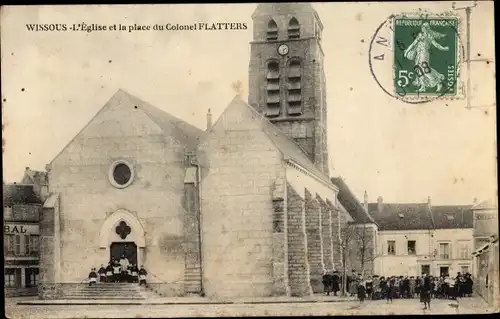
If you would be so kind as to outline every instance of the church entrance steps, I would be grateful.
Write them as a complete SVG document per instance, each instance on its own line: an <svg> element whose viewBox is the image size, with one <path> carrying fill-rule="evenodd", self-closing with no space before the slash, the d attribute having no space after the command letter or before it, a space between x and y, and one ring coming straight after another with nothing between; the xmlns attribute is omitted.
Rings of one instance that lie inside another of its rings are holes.
<svg viewBox="0 0 500 319"><path fill-rule="evenodd" d="M196 296L184 297L165 297L152 299L138 300L125 300L103 299L85 300L81 299L51 300L35 300L19 301L17 305L189 305L212 304L268 304L291 303L319 303L350 302L358 300L354 297L339 297L319 295L315 295L310 297L277 297L247 298L241 297L222 300Z"/></svg>
<svg viewBox="0 0 500 319"><path fill-rule="evenodd" d="M150 298L156 298L158 296L144 287L139 286L137 283L99 283L92 286L85 284L65 285L62 290L62 299L75 300L120 300L144 300Z"/></svg>

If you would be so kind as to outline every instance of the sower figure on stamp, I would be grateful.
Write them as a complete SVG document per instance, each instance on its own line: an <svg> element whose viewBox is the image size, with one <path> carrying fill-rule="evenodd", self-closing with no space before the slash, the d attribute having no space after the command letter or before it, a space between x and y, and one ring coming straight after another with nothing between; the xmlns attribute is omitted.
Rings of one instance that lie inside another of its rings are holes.
<svg viewBox="0 0 500 319"><path fill-rule="evenodd" d="M418 92L425 92L427 88L432 88L436 87L436 92L441 91L445 76L431 67L430 62L430 55L431 45L439 50L446 51L450 49L446 46L441 46L436 40L444 37L445 35L437 32L430 29L429 22L422 23L421 31L415 39L404 52L404 56L408 59L414 61L416 71L416 75L413 84L419 87Z"/></svg>

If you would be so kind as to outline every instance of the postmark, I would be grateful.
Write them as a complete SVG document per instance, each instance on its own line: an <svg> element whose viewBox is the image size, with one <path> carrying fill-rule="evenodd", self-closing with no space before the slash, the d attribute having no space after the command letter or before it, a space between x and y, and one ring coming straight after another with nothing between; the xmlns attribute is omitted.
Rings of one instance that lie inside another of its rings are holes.
<svg viewBox="0 0 500 319"><path fill-rule="evenodd" d="M419 12L393 15L384 21L377 29L370 43L369 59L370 69L373 77L382 90L389 95L403 102L415 104L426 103L439 99L460 99L464 98L463 82L461 78L460 67L463 61L463 46L460 39L461 25L459 17L452 13L434 14Z"/></svg>

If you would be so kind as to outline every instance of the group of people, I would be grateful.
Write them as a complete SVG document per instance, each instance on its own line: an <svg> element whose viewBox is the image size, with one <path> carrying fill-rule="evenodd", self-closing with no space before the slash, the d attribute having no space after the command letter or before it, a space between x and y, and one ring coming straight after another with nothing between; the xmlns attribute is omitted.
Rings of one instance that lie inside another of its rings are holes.
<svg viewBox="0 0 500 319"><path fill-rule="evenodd" d="M107 266L101 265L100 269L92 268L88 276L90 286L98 282L118 282L139 283L139 285L147 285L146 280L147 272L143 265L139 269L136 264L131 264L126 257L122 255L119 261L113 257L112 257Z"/></svg>
<svg viewBox="0 0 500 319"><path fill-rule="evenodd" d="M451 299L455 299L458 297L471 297L473 289L473 280L469 273L464 274L458 273L455 279L447 275L435 277L425 274L421 276L393 276L387 277L374 275L365 278L360 274L353 271L350 275L346 276L346 293L351 296L357 296L362 303L365 299L376 300L386 299L389 303L394 299L398 299L415 298L419 296L421 300L428 308L427 301L430 302L430 298ZM342 276L336 271L323 274L323 279L324 291L328 296L332 291L335 296L343 288Z"/></svg>

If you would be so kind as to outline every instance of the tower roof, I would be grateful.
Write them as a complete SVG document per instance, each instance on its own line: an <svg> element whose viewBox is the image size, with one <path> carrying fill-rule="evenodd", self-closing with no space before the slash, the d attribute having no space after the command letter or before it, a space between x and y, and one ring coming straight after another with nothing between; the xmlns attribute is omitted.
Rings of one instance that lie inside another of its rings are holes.
<svg viewBox="0 0 500 319"><path fill-rule="evenodd" d="M258 16L275 15L300 14L298 13L312 13L316 14L315 10L310 3L261 3L257 5L257 7L252 16L253 19Z"/></svg>

